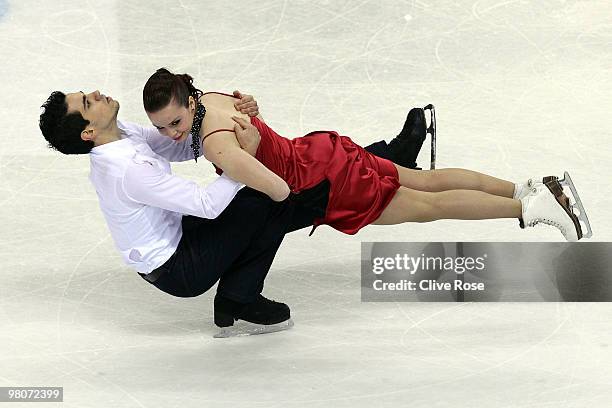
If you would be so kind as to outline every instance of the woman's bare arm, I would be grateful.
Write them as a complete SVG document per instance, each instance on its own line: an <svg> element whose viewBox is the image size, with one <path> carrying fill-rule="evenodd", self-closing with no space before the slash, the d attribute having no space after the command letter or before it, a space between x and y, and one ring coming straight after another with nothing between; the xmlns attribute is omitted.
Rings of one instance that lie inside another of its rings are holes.
<svg viewBox="0 0 612 408"><path fill-rule="evenodd" d="M266 194L274 201L283 201L288 197L290 190L287 184L284 180L267 168L260 162L247 152L241 148L233 132L227 131L223 131L212 134L205 139L203 143L203 149L205 158L213 163L220 168L231 178Z"/></svg>

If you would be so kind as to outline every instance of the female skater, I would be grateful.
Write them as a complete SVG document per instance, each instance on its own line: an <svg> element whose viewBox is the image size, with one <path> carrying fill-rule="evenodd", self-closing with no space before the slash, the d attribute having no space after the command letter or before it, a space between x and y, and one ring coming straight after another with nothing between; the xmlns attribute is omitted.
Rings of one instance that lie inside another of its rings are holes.
<svg viewBox="0 0 612 408"><path fill-rule="evenodd" d="M442 219L473 219L518 218L522 227L543 223L557 227L568 241L576 241L583 236L580 223L563 191L561 182L570 182L567 176L560 182L556 177L546 177L540 181L517 184L465 169L445 169L426 171L411 170L370 154L347 137L332 131L317 131L302 137L288 139L280 136L265 124L260 116L250 118L250 123L257 128L262 137L257 148L246 151L240 148L234 133L238 125L247 128L249 117L235 110L232 96L214 92L204 93L194 87L192 78L188 74L176 75L163 68L150 77L143 90L144 107L150 120L163 134L179 143L186 143L190 133L194 157L198 158L201 147L205 157L228 176L268 195L275 201L285 200L290 192L296 193L314 186L325 180L330 182L329 200L324 218L315 221L315 225L326 224L344 233L354 234L368 223L382 225L409 222L427 222ZM577 194L571 185L575 199Z"/></svg>

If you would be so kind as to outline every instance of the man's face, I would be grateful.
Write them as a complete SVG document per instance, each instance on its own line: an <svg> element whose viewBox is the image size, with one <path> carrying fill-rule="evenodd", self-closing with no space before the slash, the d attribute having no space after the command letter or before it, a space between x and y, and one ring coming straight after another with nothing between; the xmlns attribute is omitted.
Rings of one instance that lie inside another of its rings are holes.
<svg viewBox="0 0 612 408"><path fill-rule="evenodd" d="M173 100L165 107L158 111L153 113L147 112L148 117L154 126L159 130L161 134L170 138L177 142L183 142L187 137L192 127L195 107L195 102L193 98L189 96L189 105L187 108L179 105Z"/></svg>
<svg viewBox="0 0 612 408"><path fill-rule="evenodd" d="M87 94L81 92L71 93L66 95L66 101L68 108L68 114L76 111L80 112L84 119L88 120L90 123L86 130L95 129L102 131L107 128L116 121L117 114L119 109L119 103L111 98L101 94L97 90Z"/></svg>

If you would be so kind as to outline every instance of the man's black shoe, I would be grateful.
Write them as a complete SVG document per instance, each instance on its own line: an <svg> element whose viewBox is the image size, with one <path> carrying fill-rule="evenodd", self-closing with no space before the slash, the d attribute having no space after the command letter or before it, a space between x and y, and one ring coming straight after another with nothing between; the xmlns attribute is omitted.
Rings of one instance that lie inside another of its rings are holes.
<svg viewBox="0 0 612 408"><path fill-rule="evenodd" d="M421 149L427 133L426 123L424 109L420 108L412 108L409 112L401 132L389 144L389 149L393 159L393 162L401 166L409 168L417 168L416 159Z"/></svg>
<svg viewBox="0 0 612 408"><path fill-rule="evenodd" d="M258 295L255 301L247 304L236 302L217 294L214 300L214 323L219 327L228 327L233 325L235 320L243 320L251 323L263 325L271 325L283 322L290 319L290 310L288 305L268 299L261 295Z"/></svg>

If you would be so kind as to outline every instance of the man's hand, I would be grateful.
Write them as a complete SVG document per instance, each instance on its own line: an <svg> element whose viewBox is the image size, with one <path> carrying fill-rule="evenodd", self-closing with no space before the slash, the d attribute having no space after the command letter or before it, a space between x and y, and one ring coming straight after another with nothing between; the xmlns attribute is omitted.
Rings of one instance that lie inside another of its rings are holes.
<svg viewBox="0 0 612 408"><path fill-rule="evenodd" d="M242 148L250 154L250 155L255 156L261 137L259 132L257 128L250 123L243 119L233 116L232 118L235 122L234 129L238 142Z"/></svg>
<svg viewBox="0 0 612 408"><path fill-rule="evenodd" d="M233 96L240 99L234 104L236 110L244 114L247 114L252 117L257 116L259 113L258 106L252 95L245 95L241 94L238 90L233 91Z"/></svg>

